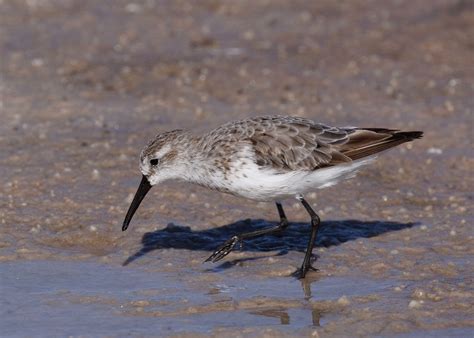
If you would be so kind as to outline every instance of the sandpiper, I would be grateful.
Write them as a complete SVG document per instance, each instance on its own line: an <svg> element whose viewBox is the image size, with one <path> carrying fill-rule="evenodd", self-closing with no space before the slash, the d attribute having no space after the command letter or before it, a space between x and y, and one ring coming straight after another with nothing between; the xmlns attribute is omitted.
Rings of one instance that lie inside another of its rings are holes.
<svg viewBox="0 0 474 338"><path fill-rule="evenodd" d="M298 199L309 214L311 221L311 233L302 265L298 272L299 277L304 278L308 270L315 270L311 264L311 257L320 222L320 218L303 197L306 192L331 186L346 178L353 177L359 169L373 161L378 153L403 143L422 137L422 131L403 131L381 128L333 127L304 118L285 116L263 116L227 123L205 134L196 135L184 130L175 130L158 134L141 152L139 165L142 176L141 182L128 211L121 230L126 230L137 208L151 187L166 180L175 179L194 183L218 191L259 201L275 202L281 220L278 225L251 232L233 236L215 251L206 261L216 262L229 254L236 245L246 239L282 231L288 226L288 221L280 201L292 197Z"/></svg>

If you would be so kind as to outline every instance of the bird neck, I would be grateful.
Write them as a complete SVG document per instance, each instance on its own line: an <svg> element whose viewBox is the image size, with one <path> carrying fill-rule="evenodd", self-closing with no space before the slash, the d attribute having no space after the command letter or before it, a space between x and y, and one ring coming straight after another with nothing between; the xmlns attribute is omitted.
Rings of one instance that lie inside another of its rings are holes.
<svg viewBox="0 0 474 338"><path fill-rule="evenodd" d="M215 165L216 159L216 155L213 149L209 149L209 145L202 139L205 137L194 136L190 142L186 144L185 148L181 153L182 158L180 162L184 164L184 167L181 173L181 180L207 187L213 189L219 189L224 173ZM207 149L203 149L204 146Z"/></svg>

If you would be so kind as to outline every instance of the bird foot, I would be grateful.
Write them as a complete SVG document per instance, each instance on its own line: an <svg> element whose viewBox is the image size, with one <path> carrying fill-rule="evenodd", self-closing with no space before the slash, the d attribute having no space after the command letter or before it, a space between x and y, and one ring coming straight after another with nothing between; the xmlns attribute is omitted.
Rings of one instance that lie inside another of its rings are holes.
<svg viewBox="0 0 474 338"><path fill-rule="evenodd" d="M310 264L306 265L304 265L293 273L292 275L297 278L300 279L306 278L305 277L307 272L311 270L312 271L318 271L320 270L314 267Z"/></svg>
<svg viewBox="0 0 474 338"><path fill-rule="evenodd" d="M216 262L220 260L229 254L234 248L237 243L240 242L242 247L242 242L238 236L234 236L228 240L221 246L209 257L205 260L205 262L212 261L212 262Z"/></svg>

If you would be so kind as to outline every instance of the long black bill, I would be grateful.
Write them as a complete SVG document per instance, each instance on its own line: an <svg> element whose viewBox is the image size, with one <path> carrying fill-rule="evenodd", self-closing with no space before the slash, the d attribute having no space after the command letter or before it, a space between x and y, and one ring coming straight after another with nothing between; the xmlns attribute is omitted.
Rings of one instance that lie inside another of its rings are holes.
<svg viewBox="0 0 474 338"><path fill-rule="evenodd" d="M138 208L141 202L151 188L152 187L147 178L143 175L140 184L132 202L129 208L122 226L122 231L125 231L128 227L131 220L134 214Z"/></svg>

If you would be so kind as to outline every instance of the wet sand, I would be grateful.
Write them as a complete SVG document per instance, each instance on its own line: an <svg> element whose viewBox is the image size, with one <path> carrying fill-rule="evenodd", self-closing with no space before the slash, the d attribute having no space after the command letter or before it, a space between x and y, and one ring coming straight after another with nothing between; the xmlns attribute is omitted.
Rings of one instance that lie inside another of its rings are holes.
<svg viewBox="0 0 474 338"><path fill-rule="evenodd" d="M162 336L185 337L214 336L271 337L302 336L465 337L474 335L474 285L472 212L474 159L473 146L474 69L473 65L474 7L470 1L302 1L187 2L183 1L10 1L0 1L0 118L0 288L0 332L2 336ZM126 234L121 232L121 223L141 177L137 167L139 150L158 132L178 128L209 129L225 121L264 114L288 114L308 117L328 124L388 127L426 131L424 138L388 152L355 179L306 196L324 220L315 251L319 271L310 273L303 282L290 276L301 264L309 233L308 216L295 200L284 201L291 226L281 235L250 240L218 264L202 263L221 243L234 234L275 224L279 220L274 205L249 201L186 184L170 182L154 188L145 199Z"/></svg>

